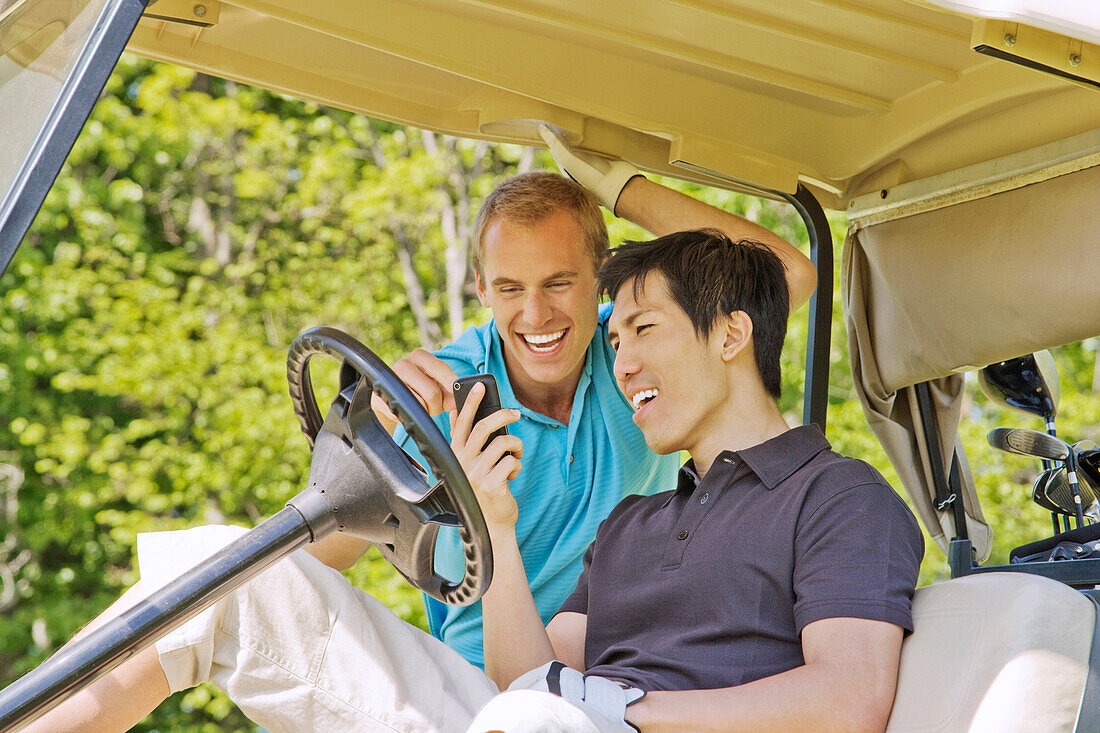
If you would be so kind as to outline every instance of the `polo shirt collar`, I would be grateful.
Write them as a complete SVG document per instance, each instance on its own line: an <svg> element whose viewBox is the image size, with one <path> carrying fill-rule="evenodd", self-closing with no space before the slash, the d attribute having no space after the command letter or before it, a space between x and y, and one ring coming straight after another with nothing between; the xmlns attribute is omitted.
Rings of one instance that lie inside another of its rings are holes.
<svg viewBox="0 0 1100 733"><path fill-rule="evenodd" d="M724 451L719 454L707 475L708 479L722 464L735 465L742 463L758 477L767 489L773 490L814 457L823 451L832 447L816 423L794 428L758 445L737 451ZM680 469L675 494L693 492L700 482L693 459L689 459ZM666 504L672 501L670 497Z"/></svg>
<svg viewBox="0 0 1100 733"><path fill-rule="evenodd" d="M677 481L677 492L686 491L690 493L696 488L700 479L695 469L693 459L689 459L679 470Z"/></svg>
<svg viewBox="0 0 1100 733"><path fill-rule="evenodd" d="M815 423L791 429L763 443L738 451L723 452L737 456L762 482L770 490L776 488L796 471L821 452L831 448L827 439Z"/></svg>

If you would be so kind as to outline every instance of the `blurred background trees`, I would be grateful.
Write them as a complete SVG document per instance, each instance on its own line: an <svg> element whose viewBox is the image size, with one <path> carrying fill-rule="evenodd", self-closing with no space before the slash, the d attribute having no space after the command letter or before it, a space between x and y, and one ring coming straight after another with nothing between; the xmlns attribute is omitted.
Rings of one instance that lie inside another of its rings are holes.
<svg viewBox="0 0 1100 733"><path fill-rule="evenodd" d="M136 579L135 534L217 521L251 525L277 510L300 489L308 470L309 452L290 407L285 380L286 348L297 333L313 325L333 325L353 333L390 363L417 346L434 348L486 317L473 296L468 247L471 224L482 199L502 178L530 168L555 168L545 151L452 138L321 107L165 65L124 56L14 262L0 281L0 685L5 685L43 660ZM1049 533L1049 517L1028 499L1039 462L992 452L983 436L995 424L1040 428L1038 418L1004 412L986 402L970 382L963 435L987 516L998 533L994 559L1004 560L1012 547ZM866 459L901 487L865 421L852 389L838 294L834 320L828 435L838 451ZM1098 438L1100 407L1093 396L1100 376L1094 346L1085 343L1054 351L1062 376L1061 433L1069 439ZM172 697L139 728L148 731L254 731L219 691L202 688ZM783 204L665 181L805 245L806 236L797 215ZM352 582L378 596L407 621L424 625L421 598L374 553L348 572ZM806 309L793 316L784 361L784 411L792 424L800 421ZM930 546L921 572L924 583L947 575L943 553ZM612 241L646 237L637 227L611 220ZM836 213L831 217L838 263L846 222ZM316 382L335 375L335 364L321 365Z"/></svg>

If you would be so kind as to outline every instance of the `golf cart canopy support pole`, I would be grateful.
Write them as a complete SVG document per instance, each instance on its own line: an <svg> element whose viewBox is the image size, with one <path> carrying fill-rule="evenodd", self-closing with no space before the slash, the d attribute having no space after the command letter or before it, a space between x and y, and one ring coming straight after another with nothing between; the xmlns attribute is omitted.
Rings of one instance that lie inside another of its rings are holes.
<svg viewBox="0 0 1100 733"><path fill-rule="evenodd" d="M171 582L113 620L54 654L51 658L0 692L0 733L16 730L153 643L167 632L181 625L280 559L310 542L312 533L301 513L292 507L287 507L177 579Z"/></svg>
<svg viewBox="0 0 1100 733"><path fill-rule="evenodd" d="M817 286L810 300L804 388L803 424L816 423L824 433L826 426L831 339L833 288L833 245L830 227L822 207L810 191L800 183L795 194L782 194L784 198L795 208L806 225L810 247L810 258L817 270Z"/></svg>
<svg viewBox="0 0 1100 733"><path fill-rule="evenodd" d="M964 510L957 455L952 450L950 469L950 478L944 473L944 462L940 447L939 439L940 433L932 400L931 391L927 381L914 385L916 392L924 440L928 454L933 483L936 492L935 506L940 512L951 508L955 530L953 539L969 539Z"/></svg>

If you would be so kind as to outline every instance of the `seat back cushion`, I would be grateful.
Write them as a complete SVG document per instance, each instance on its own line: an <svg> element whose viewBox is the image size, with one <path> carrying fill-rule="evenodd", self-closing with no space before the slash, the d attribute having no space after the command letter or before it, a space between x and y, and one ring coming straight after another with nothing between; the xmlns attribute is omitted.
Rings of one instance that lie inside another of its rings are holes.
<svg viewBox="0 0 1100 733"><path fill-rule="evenodd" d="M903 643L896 698L888 727L890 733L986 731L1032 733L1037 732L1073 732L1086 681L1096 619L1095 605L1080 592L1047 578L1020 573L1000 572L966 576L919 589L913 599L914 631Z"/></svg>

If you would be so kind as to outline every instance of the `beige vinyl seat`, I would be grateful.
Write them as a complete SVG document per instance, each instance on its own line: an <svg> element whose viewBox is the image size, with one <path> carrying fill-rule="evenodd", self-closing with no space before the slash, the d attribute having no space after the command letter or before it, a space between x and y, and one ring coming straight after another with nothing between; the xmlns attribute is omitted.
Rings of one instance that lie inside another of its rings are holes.
<svg viewBox="0 0 1100 733"><path fill-rule="evenodd" d="M1095 603L1082 593L1049 578L1013 572L1003 572L966 576L919 589L914 598L914 632L903 643L898 689L888 729L889 733L1014 732L1039 733L1095 730L1096 718L1078 723L1088 680L1097 618Z"/></svg>

